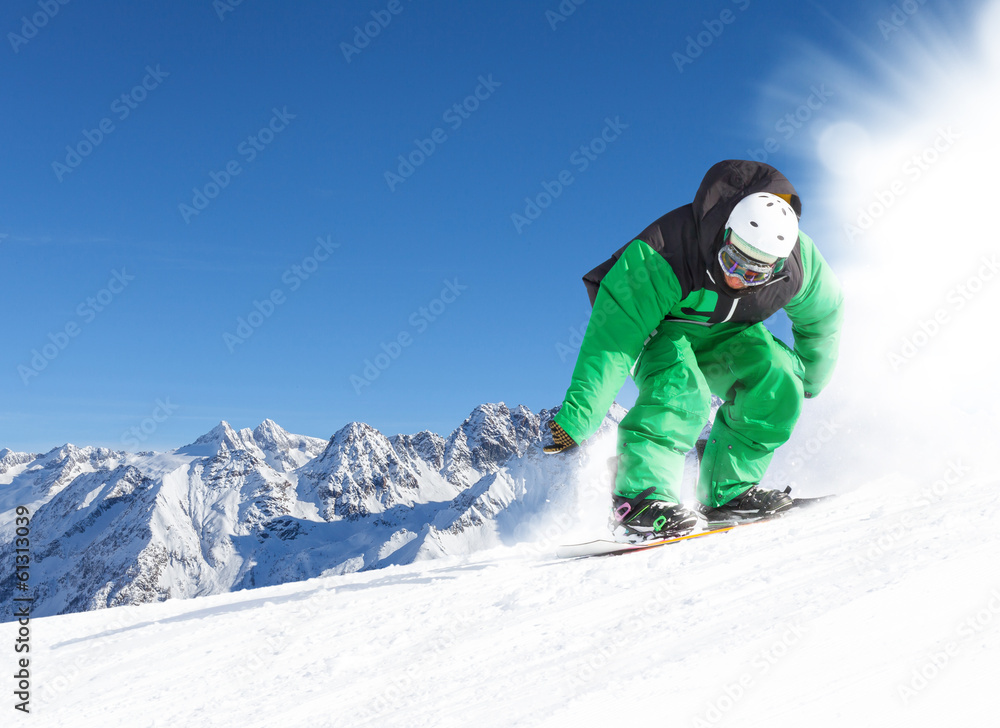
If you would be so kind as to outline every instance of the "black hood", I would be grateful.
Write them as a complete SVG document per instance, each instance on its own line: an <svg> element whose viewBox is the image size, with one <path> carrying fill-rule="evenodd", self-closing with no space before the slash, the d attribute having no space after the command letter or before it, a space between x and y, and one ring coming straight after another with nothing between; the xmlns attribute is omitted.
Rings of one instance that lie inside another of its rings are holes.
<svg viewBox="0 0 1000 728"><path fill-rule="evenodd" d="M709 325L726 321L751 323L763 321L790 301L800 288L803 274L799 242L795 244L782 270L773 281L761 286L734 291L725 284L717 258L725 225L733 209L740 200L753 193L766 192L781 196L791 205L797 216L801 216L801 201L794 188L784 175L769 165L749 160L726 160L716 164L706 173L693 202L672 210L650 225L632 240L641 240L661 255L672 268L680 285L682 302L692 293L701 290L711 290L718 294L714 311L695 311L686 305L679 308L690 320ZM620 248L612 257L586 274L584 280L592 306L595 301L601 282L627 248L630 243Z"/></svg>
<svg viewBox="0 0 1000 728"><path fill-rule="evenodd" d="M768 192L782 197L790 204L797 216L801 218L801 201L794 188L784 175L768 164L747 160L726 160L716 164L706 173L692 204L700 247L706 261L712 260L720 247L725 224L737 203L748 195L759 192Z"/></svg>

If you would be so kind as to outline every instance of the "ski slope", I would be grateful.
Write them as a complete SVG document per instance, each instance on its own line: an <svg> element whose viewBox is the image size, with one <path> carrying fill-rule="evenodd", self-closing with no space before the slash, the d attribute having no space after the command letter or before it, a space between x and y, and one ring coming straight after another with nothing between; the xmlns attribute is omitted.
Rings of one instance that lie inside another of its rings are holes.
<svg viewBox="0 0 1000 728"><path fill-rule="evenodd" d="M995 711L991 691L1000 669L1000 578L993 576L1000 554L1000 484L963 476L941 480L915 500L915 484L902 478L877 480L824 506L755 527L626 556L560 561L551 556L558 537L510 548L215 596L46 618L32 621L32 654L39 681L33 688L31 725L94 728L161 726L605 726L620 721L677 726L928 726L964 722L986 726ZM12 644L16 624L0 624L0 643Z"/></svg>

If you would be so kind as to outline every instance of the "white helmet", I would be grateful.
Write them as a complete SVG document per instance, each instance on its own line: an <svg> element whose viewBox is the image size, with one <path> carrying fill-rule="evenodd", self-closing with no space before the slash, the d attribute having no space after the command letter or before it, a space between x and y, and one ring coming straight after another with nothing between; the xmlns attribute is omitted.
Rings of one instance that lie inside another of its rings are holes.
<svg viewBox="0 0 1000 728"><path fill-rule="evenodd" d="M735 235L730 237L729 241L747 255L768 265L789 256L798 238L798 219L791 205L779 196L769 193L753 193L740 201L733 210L726 224L726 228L732 230Z"/></svg>

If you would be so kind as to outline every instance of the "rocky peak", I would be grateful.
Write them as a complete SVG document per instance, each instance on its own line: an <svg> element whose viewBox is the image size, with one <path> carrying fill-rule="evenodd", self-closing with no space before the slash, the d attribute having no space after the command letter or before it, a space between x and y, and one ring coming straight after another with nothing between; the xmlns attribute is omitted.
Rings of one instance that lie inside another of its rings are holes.
<svg viewBox="0 0 1000 728"><path fill-rule="evenodd" d="M179 449L177 453L209 457L239 450L257 451L258 447L253 437L253 432L248 429L244 429L237 432L225 421L221 421L218 425L200 437L192 443Z"/></svg>
<svg viewBox="0 0 1000 728"><path fill-rule="evenodd" d="M447 441L439 435L426 430L412 435L396 435L390 438L390 442L400 457L407 458L412 462L417 463L424 462L433 472L440 472L444 466L444 455Z"/></svg>
<svg viewBox="0 0 1000 728"><path fill-rule="evenodd" d="M263 453L268 464L278 472L286 472L302 466L310 460L323 452L328 443L323 439L291 434L272 420L266 419L252 431L252 439Z"/></svg>
<svg viewBox="0 0 1000 728"><path fill-rule="evenodd" d="M289 446L291 439L289 433L271 419L266 419L253 430L253 435L254 439L262 449L276 449Z"/></svg>
<svg viewBox="0 0 1000 728"><path fill-rule="evenodd" d="M413 503L417 497L418 481L414 472L399 456L389 439L376 429L362 422L351 422L333 435L323 453L309 464L302 475L305 480L313 482L323 517L330 521L336 516L354 518L382 512L395 505Z"/></svg>
<svg viewBox="0 0 1000 728"><path fill-rule="evenodd" d="M0 476L11 468L31 462L39 457L37 454L32 454L12 451L8 448L0 449Z"/></svg>
<svg viewBox="0 0 1000 728"><path fill-rule="evenodd" d="M447 441L445 455L445 476L456 485L467 486L486 474L494 472L513 456L522 454L532 442L537 440L539 431L538 417L520 405L513 415L504 402L483 404L474 409L458 429L452 432Z"/></svg>

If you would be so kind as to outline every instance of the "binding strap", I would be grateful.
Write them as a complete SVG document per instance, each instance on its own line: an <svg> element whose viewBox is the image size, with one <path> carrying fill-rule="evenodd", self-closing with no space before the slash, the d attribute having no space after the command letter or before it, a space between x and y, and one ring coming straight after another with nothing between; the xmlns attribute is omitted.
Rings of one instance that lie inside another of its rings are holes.
<svg viewBox="0 0 1000 728"><path fill-rule="evenodd" d="M631 514L639 504L646 500L648 496L656 491L656 487L649 487L636 496L628 500L617 507L613 513L618 523L624 522L627 516Z"/></svg>

